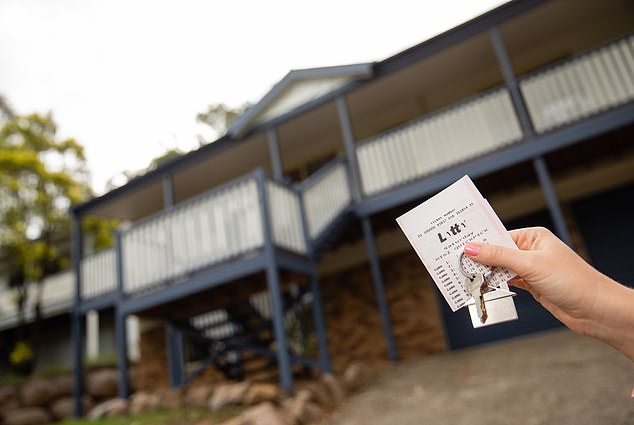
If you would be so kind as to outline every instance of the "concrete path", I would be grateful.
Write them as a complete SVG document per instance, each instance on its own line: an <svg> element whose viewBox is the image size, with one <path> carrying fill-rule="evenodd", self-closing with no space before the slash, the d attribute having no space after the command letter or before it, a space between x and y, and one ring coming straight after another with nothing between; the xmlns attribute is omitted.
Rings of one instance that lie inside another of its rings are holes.
<svg viewBox="0 0 634 425"><path fill-rule="evenodd" d="M347 401L326 423L334 425L411 425L437 424L468 425L520 424L593 425L634 425L634 400L631 395L634 384L634 364L614 350L594 340L577 336L566 329L550 332L427 358L422 360L403 362L382 371L370 385Z"/></svg>

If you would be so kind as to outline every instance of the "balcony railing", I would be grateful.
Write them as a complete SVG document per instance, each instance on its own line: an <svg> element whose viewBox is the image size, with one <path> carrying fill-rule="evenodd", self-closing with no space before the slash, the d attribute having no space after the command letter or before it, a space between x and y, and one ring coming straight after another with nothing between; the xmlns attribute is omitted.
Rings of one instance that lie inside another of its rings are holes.
<svg viewBox="0 0 634 425"><path fill-rule="evenodd" d="M271 222L273 238L275 244L286 249L302 254L306 253L306 243L303 231L299 196L296 192L280 184L268 180L267 185L269 214Z"/></svg>
<svg viewBox="0 0 634 425"><path fill-rule="evenodd" d="M183 203L172 209L158 214L136 224L122 235L123 256L124 292L133 292L163 281L173 280L185 274L248 252L262 245L263 239L261 216L256 177L251 175Z"/></svg>
<svg viewBox="0 0 634 425"><path fill-rule="evenodd" d="M498 89L420 118L361 143L356 150L364 195L369 196L423 176L517 141L521 139L522 133L514 111L509 93L506 89Z"/></svg>
<svg viewBox="0 0 634 425"><path fill-rule="evenodd" d="M74 291L74 277L72 271L67 270L47 277L40 283L42 288L41 301L41 309L44 316L51 314L56 314L69 311L72 303ZM2 329L13 326L18 322L18 314L16 300L17 294L15 290L7 288L0 290L0 329ZM27 320L32 320L34 316L34 310L36 301L37 287L35 283L29 283L27 292L28 296L25 306L24 311Z"/></svg>
<svg viewBox="0 0 634 425"><path fill-rule="evenodd" d="M309 235L311 240L316 238L327 226L334 218L350 205L352 199L349 184L345 161L338 160L324 167L303 184L303 194Z"/></svg>
<svg viewBox="0 0 634 425"><path fill-rule="evenodd" d="M634 35L625 38L566 61L522 79L520 87L529 111L536 132L544 132L614 107L634 99Z"/></svg>
<svg viewBox="0 0 634 425"><path fill-rule="evenodd" d="M82 287L82 296L85 298L92 298L114 291L117 285L116 278L116 261L114 249L109 249L91 255L84 258L81 265Z"/></svg>

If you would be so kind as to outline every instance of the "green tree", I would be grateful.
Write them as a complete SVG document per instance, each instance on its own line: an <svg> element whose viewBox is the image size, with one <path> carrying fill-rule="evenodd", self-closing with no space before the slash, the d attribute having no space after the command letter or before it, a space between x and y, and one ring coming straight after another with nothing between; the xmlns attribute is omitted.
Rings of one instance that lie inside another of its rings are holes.
<svg viewBox="0 0 634 425"><path fill-rule="evenodd" d="M35 283L35 333L32 337L32 343L37 344L37 331L41 314L42 281L46 276L68 267L69 207L86 199L90 194L83 148L73 138L60 138L57 133L57 127L51 115L32 114L27 116L12 116L0 125L0 255L9 265L10 283L17 291L17 306L20 324L18 333L22 352L26 343L24 327L25 304L28 298L29 282Z"/></svg>
<svg viewBox="0 0 634 425"><path fill-rule="evenodd" d="M232 122L238 117L243 114L246 110L252 106L250 103L245 103L238 107L234 108L222 103L216 103L208 106L206 111L197 114L196 120L209 126L213 130L217 137L224 135ZM199 138L199 142L201 145L207 143L200 135Z"/></svg>

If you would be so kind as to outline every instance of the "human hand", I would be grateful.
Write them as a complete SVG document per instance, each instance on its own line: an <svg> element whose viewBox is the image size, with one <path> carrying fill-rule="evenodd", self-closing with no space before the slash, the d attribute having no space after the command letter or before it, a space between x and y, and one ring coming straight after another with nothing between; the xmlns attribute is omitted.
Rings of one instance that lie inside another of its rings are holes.
<svg viewBox="0 0 634 425"><path fill-rule="evenodd" d="M535 227L510 231L509 233L519 249L515 250L510 248L473 242L466 245L464 251L469 258L483 264L508 268L518 275L510 284L525 289L531 293L536 300L573 331L600 339L618 349L634 360L634 334L631 330L634 323L634 291L615 282L593 268L547 229Z"/></svg>

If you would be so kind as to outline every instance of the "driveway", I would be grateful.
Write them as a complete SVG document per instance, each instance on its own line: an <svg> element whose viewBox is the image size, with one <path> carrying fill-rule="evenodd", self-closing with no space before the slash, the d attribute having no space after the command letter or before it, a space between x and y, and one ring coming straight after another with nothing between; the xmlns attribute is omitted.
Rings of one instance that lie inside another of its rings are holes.
<svg viewBox="0 0 634 425"><path fill-rule="evenodd" d="M634 385L634 364L611 348L591 339L578 336L564 329L531 336L397 364L384 370L363 390L348 400L326 423L334 425L395 425L448 424L490 425L494 424L619 425L634 425L634 400L631 396Z"/></svg>

